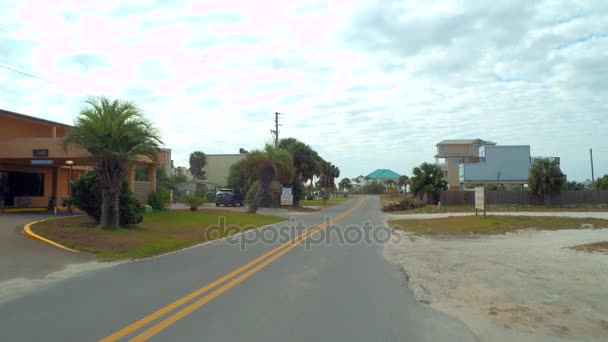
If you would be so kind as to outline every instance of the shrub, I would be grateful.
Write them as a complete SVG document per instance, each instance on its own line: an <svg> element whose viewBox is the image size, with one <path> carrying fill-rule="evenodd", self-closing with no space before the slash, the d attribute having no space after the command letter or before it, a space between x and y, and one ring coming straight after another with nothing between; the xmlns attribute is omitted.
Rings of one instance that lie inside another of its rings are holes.
<svg viewBox="0 0 608 342"><path fill-rule="evenodd" d="M157 190L149 195L149 205L155 210L166 210L171 201L171 192L164 188L158 188Z"/></svg>
<svg viewBox="0 0 608 342"><path fill-rule="evenodd" d="M383 206L382 211L387 212L397 211L408 210L424 207L426 205L416 198L411 197L407 197L398 202L388 203Z"/></svg>
<svg viewBox="0 0 608 342"><path fill-rule="evenodd" d="M207 199L203 197L194 195L188 195L184 196L184 203L185 203L190 206L190 210L193 211L197 211L197 209L205 203L207 203Z"/></svg>
<svg viewBox="0 0 608 342"><path fill-rule="evenodd" d="M374 181L371 182L362 186L360 190L361 193L376 194L381 194L385 192L385 188L384 185L378 182Z"/></svg>
<svg viewBox="0 0 608 342"><path fill-rule="evenodd" d="M93 218L99 223L101 214L101 190L97 173L94 171L90 171L73 182L72 191L73 204ZM134 225L141 222L144 216L145 210L136 199L130 189L126 179L122 184L119 199L119 225L126 226Z"/></svg>
<svg viewBox="0 0 608 342"><path fill-rule="evenodd" d="M269 187L267 192L263 194L260 203L260 207L280 207L280 201L281 185L275 180ZM247 203L251 203L258 188L259 184L256 180L250 187L247 193L245 198Z"/></svg>

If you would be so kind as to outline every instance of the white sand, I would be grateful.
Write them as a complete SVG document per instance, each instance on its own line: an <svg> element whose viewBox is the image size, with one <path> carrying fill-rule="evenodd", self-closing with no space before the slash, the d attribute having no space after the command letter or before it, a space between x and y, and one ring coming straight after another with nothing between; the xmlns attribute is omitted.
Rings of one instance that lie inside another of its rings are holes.
<svg viewBox="0 0 608 342"><path fill-rule="evenodd" d="M419 300L462 320L483 341L608 341L608 254L578 252L564 247L593 242L608 240L608 229L583 229L577 230L545 231L523 231L511 234L468 238L440 237L434 238L409 236L387 244L386 252L389 259L402 265L409 277L411 287Z"/></svg>

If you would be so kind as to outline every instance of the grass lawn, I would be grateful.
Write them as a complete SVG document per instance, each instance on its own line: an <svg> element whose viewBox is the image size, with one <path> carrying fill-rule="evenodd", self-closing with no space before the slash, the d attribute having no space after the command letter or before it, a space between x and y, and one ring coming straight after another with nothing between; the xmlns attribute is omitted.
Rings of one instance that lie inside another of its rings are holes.
<svg viewBox="0 0 608 342"><path fill-rule="evenodd" d="M389 221L390 228L411 232L420 235L454 235L477 234L500 234L525 229L557 230L562 229L578 229L584 224L591 225L595 228L608 228L608 220L555 217L502 216L490 216L466 216L430 219L397 220Z"/></svg>
<svg viewBox="0 0 608 342"><path fill-rule="evenodd" d="M342 203L351 199L353 199L353 197L330 197L326 204L324 206L322 198L319 198L311 200L301 200L300 203L301 206L312 206L327 207Z"/></svg>
<svg viewBox="0 0 608 342"><path fill-rule="evenodd" d="M192 212L183 210L155 211L146 215L143 222L134 227L114 231L104 230L96 227L95 223L91 218L84 216L40 222L31 227L35 233L71 248L97 255L98 259L106 261L112 260L144 258L184 248L196 244L230 235L238 232L284 221L285 218L228 211L213 211L209 210ZM219 224L220 217L225 217L225 229L208 229Z"/></svg>

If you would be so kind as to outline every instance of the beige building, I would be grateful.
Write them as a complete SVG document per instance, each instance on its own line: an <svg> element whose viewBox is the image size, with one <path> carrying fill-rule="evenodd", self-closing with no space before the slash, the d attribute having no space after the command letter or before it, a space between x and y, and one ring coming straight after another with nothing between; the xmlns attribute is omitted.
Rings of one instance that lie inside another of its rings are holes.
<svg viewBox="0 0 608 342"><path fill-rule="evenodd" d="M460 189L459 169L459 165L463 163L472 163L479 162L479 151L480 147L490 145L496 145L496 143L479 139L462 139L460 140L444 140L436 144L437 153L435 156L436 161L441 167L450 190L456 190Z"/></svg>
<svg viewBox="0 0 608 342"><path fill-rule="evenodd" d="M206 181L210 183L217 184L221 186L226 186L227 178L229 174L230 167L234 164L246 158L247 154L243 153L237 154L207 154L207 165L203 169L206 173Z"/></svg>
<svg viewBox="0 0 608 342"><path fill-rule="evenodd" d="M77 147L64 147L63 139L72 126L4 110L0 110L0 197L6 207L50 208L61 205L61 200L71 195L71 181L93 168L96 162L94 158L87 150ZM148 194L156 189L156 168L165 166L171 159L171 149L160 149L155 160L139 155L136 160L129 165L128 181L137 198L143 203L147 203ZM142 167L147 170L145 179L135 180L135 167Z"/></svg>

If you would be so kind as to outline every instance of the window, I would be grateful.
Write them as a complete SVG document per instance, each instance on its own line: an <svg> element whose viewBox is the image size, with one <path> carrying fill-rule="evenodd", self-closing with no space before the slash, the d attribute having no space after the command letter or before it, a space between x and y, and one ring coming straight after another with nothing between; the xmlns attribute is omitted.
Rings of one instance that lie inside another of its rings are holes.
<svg viewBox="0 0 608 342"><path fill-rule="evenodd" d="M0 171L0 180L6 192L12 196L29 196L38 197L44 195L44 174L42 173L19 172L5 171Z"/></svg>
<svg viewBox="0 0 608 342"><path fill-rule="evenodd" d="M147 181L149 180L148 175L148 167L145 165L136 165L135 168L134 173L135 171L134 180L137 181Z"/></svg>
<svg viewBox="0 0 608 342"><path fill-rule="evenodd" d="M479 150L479 146L480 145L476 144L474 146L475 151L478 151Z"/></svg>
<svg viewBox="0 0 608 342"><path fill-rule="evenodd" d="M458 165L458 159L452 159L452 165Z"/></svg>
<svg viewBox="0 0 608 342"><path fill-rule="evenodd" d="M441 153L445 152L445 145L441 145L439 146L440 148L440 152L443 152Z"/></svg>

